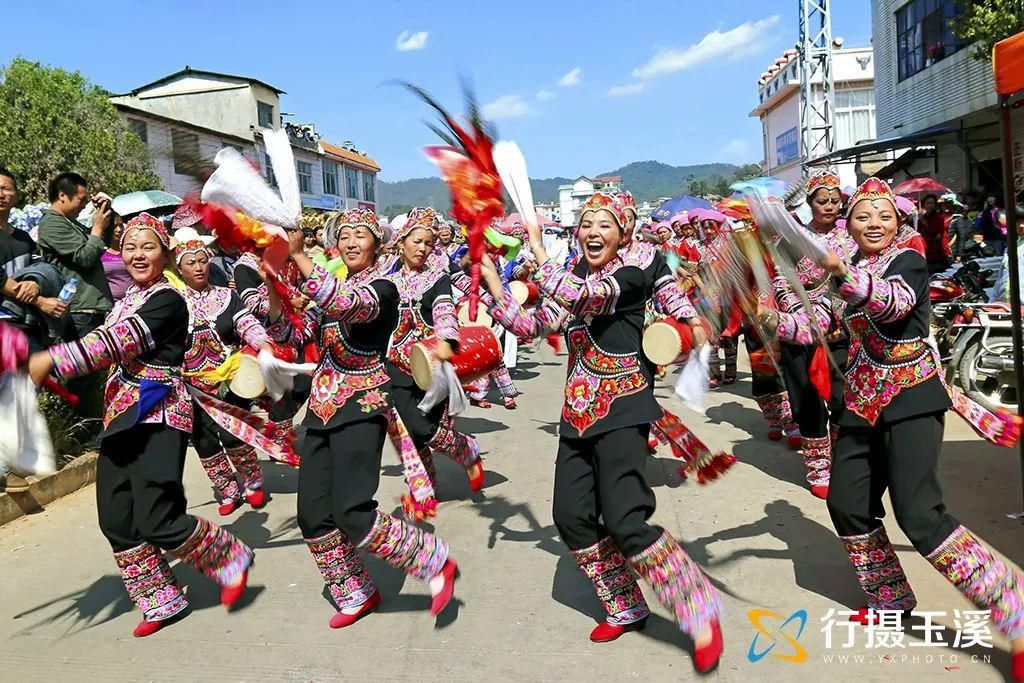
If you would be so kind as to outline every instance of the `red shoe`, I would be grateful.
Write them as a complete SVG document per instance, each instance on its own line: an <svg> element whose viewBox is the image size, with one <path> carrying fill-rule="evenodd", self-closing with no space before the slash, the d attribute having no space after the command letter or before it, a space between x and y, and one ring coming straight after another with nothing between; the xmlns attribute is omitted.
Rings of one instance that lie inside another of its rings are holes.
<svg viewBox="0 0 1024 683"><path fill-rule="evenodd" d="M444 582L438 592L432 596L430 611L431 615L436 616L445 608L453 596L454 592L454 584L458 574L458 567L455 561L449 558L441 570L439 576L443 577Z"/></svg>
<svg viewBox="0 0 1024 683"><path fill-rule="evenodd" d="M1024 682L1024 651L1019 651L1012 654L1012 679L1018 683Z"/></svg>
<svg viewBox="0 0 1024 683"><path fill-rule="evenodd" d="M718 621L711 621L712 637L711 642L702 647L695 647L693 657L693 661L694 667L697 672L702 674L710 672L717 667L724 648L722 636Z"/></svg>
<svg viewBox="0 0 1024 683"><path fill-rule="evenodd" d="M470 489L475 492L481 490L483 486L485 478L485 471L482 462L482 458L480 458L466 472L469 482Z"/></svg>
<svg viewBox="0 0 1024 683"><path fill-rule="evenodd" d="M251 491L246 494L246 502L255 509L262 508L266 503L268 499L263 489L262 488Z"/></svg>
<svg viewBox="0 0 1024 683"><path fill-rule="evenodd" d="M829 485L813 485L810 487L810 491L814 497L824 500L827 500L829 489Z"/></svg>
<svg viewBox="0 0 1024 683"><path fill-rule="evenodd" d="M222 605L229 607L236 603L242 596L246 589L248 577L248 568L243 573L240 580L236 585L230 586L225 586L221 588L220 600Z"/></svg>
<svg viewBox="0 0 1024 683"><path fill-rule="evenodd" d="M381 601L381 596L378 590L372 596L363 603L355 613L351 614L347 614L340 611L331 617L329 624L330 628L338 629L346 627L351 625L366 615L374 611L379 605Z"/></svg>
<svg viewBox="0 0 1024 683"><path fill-rule="evenodd" d="M515 410L517 407L516 401L511 397L507 397L503 399L505 408L509 410Z"/></svg>
<svg viewBox="0 0 1024 683"><path fill-rule="evenodd" d="M773 427L769 429L767 434L767 438L772 441L781 441L783 437L783 430L777 427Z"/></svg>
<svg viewBox="0 0 1024 683"><path fill-rule="evenodd" d="M492 407L491 403L485 399L476 399L470 398L470 404L483 409L488 409Z"/></svg>
<svg viewBox="0 0 1024 683"><path fill-rule="evenodd" d="M795 450L799 450L802 445L802 437L798 434L787 436L787 444L790 449Z"/></svg>
<svg viewBox="0 0 1024 683"><path fill-rule="evenodd" d="M152 622L144 620L137 625L133 631L133 636L139 638L145 637L151 635L161 629L165 622L163 621L156 621Z"/></svg>
<svg viewBox="0 0 1024 683"><path fill-rule="evenodd" d="M218 512L220 516L225 516L229 515L237 509L240 505L240 501L236 500L223 503L218 507Z"/></svg>
<svg viewBox="0 0 1024 683"><path fill-rule="evenodd" d="M713 389L719 387L721 383L721 380L717 378L711 378L709 381L709 388Z"/></svg>
<svg viewBox="0 0 1024 683"><path fill-rule="evenodd" d="M617 625L606 622L602 622L593 629L589 637L592 642L599 643L610 642L615 640L625 633L632 631L641 631L646 627L647 616L639 621L623 625Z"/></svg>

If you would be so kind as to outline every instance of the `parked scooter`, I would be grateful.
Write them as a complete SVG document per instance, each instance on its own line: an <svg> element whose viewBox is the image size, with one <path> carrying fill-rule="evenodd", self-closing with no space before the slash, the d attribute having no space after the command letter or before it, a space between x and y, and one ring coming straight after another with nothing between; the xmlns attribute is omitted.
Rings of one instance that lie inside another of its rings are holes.
<svg viewBox="0 0 1024 683"><path fill-rule="evenodd" d="M947 306L942 317L948 321L948 328L939 347L946 365L946 377L948 382L960 387L967 395L991 410L1002 408L1015 412L1018 392L1014 370L1010 307L1004 303L964 304L954 303Z"/></svg>

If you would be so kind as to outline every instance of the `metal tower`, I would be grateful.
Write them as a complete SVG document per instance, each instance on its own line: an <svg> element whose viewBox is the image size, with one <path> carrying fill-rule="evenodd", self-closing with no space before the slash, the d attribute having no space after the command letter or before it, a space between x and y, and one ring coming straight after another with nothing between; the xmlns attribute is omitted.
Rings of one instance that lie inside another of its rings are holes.
<svg viewBox="0 0 1024 683"><path fill-rule="evenodd" d="M800 108L804 163L835 151L836 141L834 124L835 114L834 86L832 68L832 55L833 43L828 0L798 0L800 7L798 52L800 61L801 79Z"/></svg>

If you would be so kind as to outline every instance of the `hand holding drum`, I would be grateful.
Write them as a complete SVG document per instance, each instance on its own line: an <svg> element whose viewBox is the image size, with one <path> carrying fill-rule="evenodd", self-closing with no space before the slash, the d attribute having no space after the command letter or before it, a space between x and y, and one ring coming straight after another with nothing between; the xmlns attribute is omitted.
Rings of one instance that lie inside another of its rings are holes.
<svg viewBox="0 0 1024 683"><path fill-rule="evenodd" d="M647 358L657 365L663 366L684 363L692 350L707 342L708 338L709 326L706 320L701 319L699 328L695 329L688 324L672 318L665 318L649 325L643 333L642 347Z"/></svg>

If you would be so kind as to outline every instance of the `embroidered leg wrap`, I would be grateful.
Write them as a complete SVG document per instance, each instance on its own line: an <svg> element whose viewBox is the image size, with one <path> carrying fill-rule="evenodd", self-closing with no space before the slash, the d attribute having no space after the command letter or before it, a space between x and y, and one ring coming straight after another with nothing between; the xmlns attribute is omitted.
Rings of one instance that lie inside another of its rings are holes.
<svg viewBox="0 0 1024 683"><path fill-rule="evenodd" d="M221 503L226 503L239 500L241 496L235 473L232 469L227 456L225 452L220 452L208 458L200 458L201 463L216 491Z"/></svg>
<svg viewBox="0 0 1024 683"><path fill-rule="evenodd" d="M170 618L187 608L188 604L186 597L178 585L175 577L161 550L147 542L127 550L113 554L129 597L141 610L145 621L154 622L165 620Z"/></svg>
<svg viewBox="0 0 1024 683"><path fill-rule="evenodd" d="M485 375L465 386L466 393L471 398L478 401L485 400L489 387L490 381L488 375Z"/></svg>
<svg viewBox="0 0 1024 683"><path fill-rule="evenodd" d="M469 469L480 460L479 451L479 446L475 439L455 430L443 423L428 445L449 456L465 469Z"/></svg>
<svg viewBox="0 0 1024 683"><path fill-rule="evenodd" d="M802 444L803 456L807 473L806 478L809 485L828 485L830 480L831 454L831 439L827 435L823 437L802 437Z"/></svg>
<svg viewBox="0 0 1024 683"><path fill-rule="evenodd" d="M607 614L606 620L609 624L618 625L631 624L646 618L650 612L640 588L629 566L621 552L610 537L605 537L596 544L580 550L573 551L573 557L579 567L590 580Z"/></svg>
<svg viewBox="0 0 1024 683"><path fill-rule="evenodd" d="M427 470L426 462L416 448L412 438L397 411L393 408L386 412L388 436L397 452L402 465L407 485L414 500L421 503L434 498L435 494L433 483L435 479L432 473L433 461L430 462L431 471ZM430 449L425 449L428 454Z"/></svg>
<svg viewBox="0 0 1024 683"><path fill-rule="evenodd" d="M506 366L503 364L492 373L499 391L504 398L515 398L519 393L512 379Z"/></svg>
<svg viewBox="0 0 1024 683"><path fill-rule="evenodd" d="M360 547L392 567L403 570L410 575L425 581L439 574L448 558L449 552L448 544L436 536L398 518L377 511L375 520L367 536L359 543Z"/></svg>
<svg viewBox="0 0 1024 683"><path fill-rule="evenodd" d="M723 379L727 381L735 381L737 377L737 368L738 344L735 338L732 338L730 344L724 347L725 354L724 363L724 375Z"/></svg>
<svg viewBox="0 0 1024 683"><path fill-rule="evenodd" d="M898 558L887 536L884 526L880 526L867 534L852 536L840 536L853 566L857 579L868 598L868 607L877 610L896 610L903 611L913 609L917 604L915 595L904 573Z"/></svg>
<svg viewBox="0 0 1024 683"><path fill-rule="evenodd" d="M252 563L253 557L252 549L233 535L220 527L202 518L197 517L195 530L182 545L171 551L173 555L222 586L233 584Z"/></svg>
<svg viewBox="0 0 1024 683"><path fill-rule="evenodd" d="M993 623L1011 640L1024 635L1024 578L998 559L965 527L959 526L951 535L926 557L932 565L948 579L980 610L990 610Z"/></svg>
<svg viewBox="0 0 1024 683"><path fill-rule="evenodd" d="M630 558L630 562L639 575L651 584L659 601L672 611L680 629L694 637L700 634L711 621L717 621L721 612L721 604L716 592L701 568L696 564L668 531L664 531L661 537L642 553Z"/></svg>
<svg viewBox="0 0 1024 683"><path fill-rule="evenodd" d="M418 450L418 456L423 465L432 487L436 490L437 476L433 453L428 445L423 447L424 448Z"/></svg>
<svg viewBox="0 0 1024 683"><path fill-rule="evenodd" d="M764 418L766 422L770 427L782 430L792 418L789 406L788 394L785 391L780 393L763 395L755 398L762 412Z"/></svg>
<svg viewBox="0 0 1024 683"><path fill-rule="evenodd" d="M328 533L315 539L305 539L313 558L338 609L352 608L363 604L376 592L376 588L357 550L340 530L333 530Z"/></svg>
<svg viewBox="0 0 1024 683"><path fill-rule="evenodd" d="M224 452L242 478L244 487L250 491L262 488L263 484L263 477L257 454L254 448L248 445L242 445L235 448L228 449Z"/></svg>

